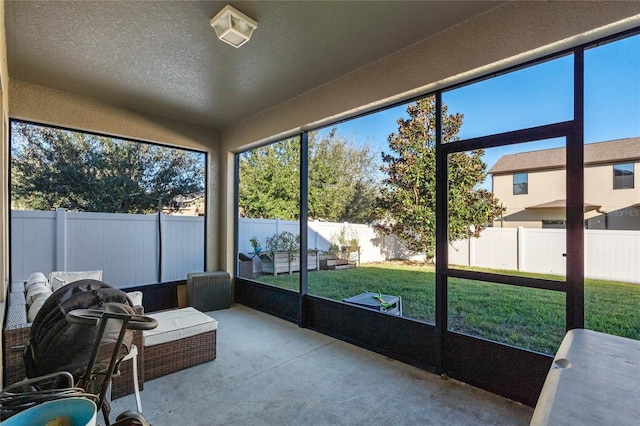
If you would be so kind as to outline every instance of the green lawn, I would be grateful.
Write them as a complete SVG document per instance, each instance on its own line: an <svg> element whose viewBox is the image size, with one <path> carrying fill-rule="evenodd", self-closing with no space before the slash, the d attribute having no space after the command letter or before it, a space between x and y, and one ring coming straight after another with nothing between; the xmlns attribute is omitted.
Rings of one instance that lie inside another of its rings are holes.
<svg viewBox="0 0 640 426"><path fill-rule="evenodd" d="M564 293L505 285L499 285L477 281L451 278L449 282L449 329L549 354L555 354L565 332L565 298ZM376 264L367 264L351 270L335 271L309 271L309 293L315 295L337 300L341 300L367 290L402 296L404 316L434 323L435 315L435 269L430 266L405 264L401 262L388 262ZM596 280L585 280L585 327L591 329L640 340L640 285ZM298 291L298 274L258 277L259 281ZM533 277L554 278L549 276L525 274Z"/></svg>

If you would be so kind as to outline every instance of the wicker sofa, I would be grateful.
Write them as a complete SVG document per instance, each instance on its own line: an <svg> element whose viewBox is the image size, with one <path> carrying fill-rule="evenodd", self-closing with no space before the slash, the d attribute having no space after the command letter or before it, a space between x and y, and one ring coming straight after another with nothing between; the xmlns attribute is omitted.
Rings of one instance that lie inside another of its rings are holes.
<svg viewBox="0 0 640 426"><path fill-rule="evenodd" d="M217 321L192 307L153 313L147 315L158 320L158 327L153 330L144 331L137 330L133 331L133 343L138 348L137 363L139 390L144 389L144 380L149 380L206 362L214 360L216 356ZM29 337L31 324L28 320L24 284L13 284L7 302L7 315L3 335L4 373L4 386L12 384L25 378L23 359L23 352ZM125 361L120 365L120 374L113 377L111 398L115 399L134 392L133 371L132 362ZM136 313L144 314L140 293L139 298L140 304L135 306Z"/></svg>
<svg viewBox="0 0 640 426"><path fill-rule="evenodd" d="M32 325L29 321L26 294L23 283L13 283L6 304L6 319L3 331L3 364L4 370L3 379L3 385L6 386L22 380L26 377L23 360L23 353L27 343ZM131 362L123 362L120 367L120 374L114 376L112 383L112 398L114 399L134 392L133 373L133 367ZM134 330L132 343L138 347L137 362L139 389L143 389L144 381L144 340L142 331ZM140 304L134 307L137 314L144 314L144 309Z"/></svg>

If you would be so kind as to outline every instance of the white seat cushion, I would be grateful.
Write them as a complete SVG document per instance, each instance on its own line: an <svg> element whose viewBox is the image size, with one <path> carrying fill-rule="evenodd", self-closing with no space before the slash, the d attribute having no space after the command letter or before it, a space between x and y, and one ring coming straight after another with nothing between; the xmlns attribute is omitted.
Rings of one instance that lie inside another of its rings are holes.
<svg viewBox="0 0 640 426"><path fill-rule="evenodd" d="M130 299L134 307L135 306L143 306L143 295L142 291L135 291L131 292L127 292L126 294Z"/></svg>
<svg viewBox="0 0 640 426"><path fill-rule="evenodd" d="M39 293L35 298L28 310L28 314L27 319L29 323L33 323L35 319L38 312L48 298L51 293Z"/></svg>
<svg viewBox="0 0 640 426"><path fill-rule="evenodd" d="M25 290L28 290L32 285L39 284L43 284L49 287L50 287L50 285L47 279L43 273L39 272L33 272L29 277L26 282L24 286Z"/></svg>
<svg viewBox="0 0 640 426"><path fill-rule="evenodd" d="M193 336L218 329L217 328L217 321L205 314L191 307L149 314L146 315L153 318L158 321L158 327L152 330L144 330L144 346L152 346Z"/></svg>
<svg viewBox="0 0 640 426"><path fill-rule="evenodd" d="M26 303L29 307L35 300L40 294L46 293L47 295L51 295L52 291L50 287L46 284L41 282L37 282L30 285L26 293Z"/></svg>
<svg viewBox="0 0 640 426"><path fill-rule="evenodd" d="M102 270L97 270L95 271L80 271L76 272L54 271L49 274L49 282L53 291L55 291L63 286L72 282L87 279L102 280Z"/></svg>

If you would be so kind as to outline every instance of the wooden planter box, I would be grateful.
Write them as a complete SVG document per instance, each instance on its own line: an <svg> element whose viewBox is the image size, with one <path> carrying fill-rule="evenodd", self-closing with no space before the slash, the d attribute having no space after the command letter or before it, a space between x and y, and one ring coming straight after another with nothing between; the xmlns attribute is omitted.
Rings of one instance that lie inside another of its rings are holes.
<svg viewBox="0 0 640 426"><path fill-rule="evenodd" d="M300 255L298 251L277 251L273 252L264 252L260 254L261 264L261 273L276 275L280 273L291 273L300 271ZM308 251L307 262L307 270L319 270L319 260L317 251L313 251Z"/></svg>

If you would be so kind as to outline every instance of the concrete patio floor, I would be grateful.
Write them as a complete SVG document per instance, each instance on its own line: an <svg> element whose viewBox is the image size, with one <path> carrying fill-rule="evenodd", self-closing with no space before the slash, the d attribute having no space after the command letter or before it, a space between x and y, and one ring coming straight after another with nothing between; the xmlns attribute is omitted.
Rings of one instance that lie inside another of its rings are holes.
<svg viewBox="0 0 640 426"><path fill-rule="evenodd" d="M167 376L145 382L142 398L143 415L155 426L196 425L350 425L368 424L401 425L528 425L533 412L531 408L451 379L446 379L377 354L240 305L235 305L231 308L207 313L218 320L216 360ZM112 402L112 420L118 413L135 408L135 399L131 395Z"/></svg>

